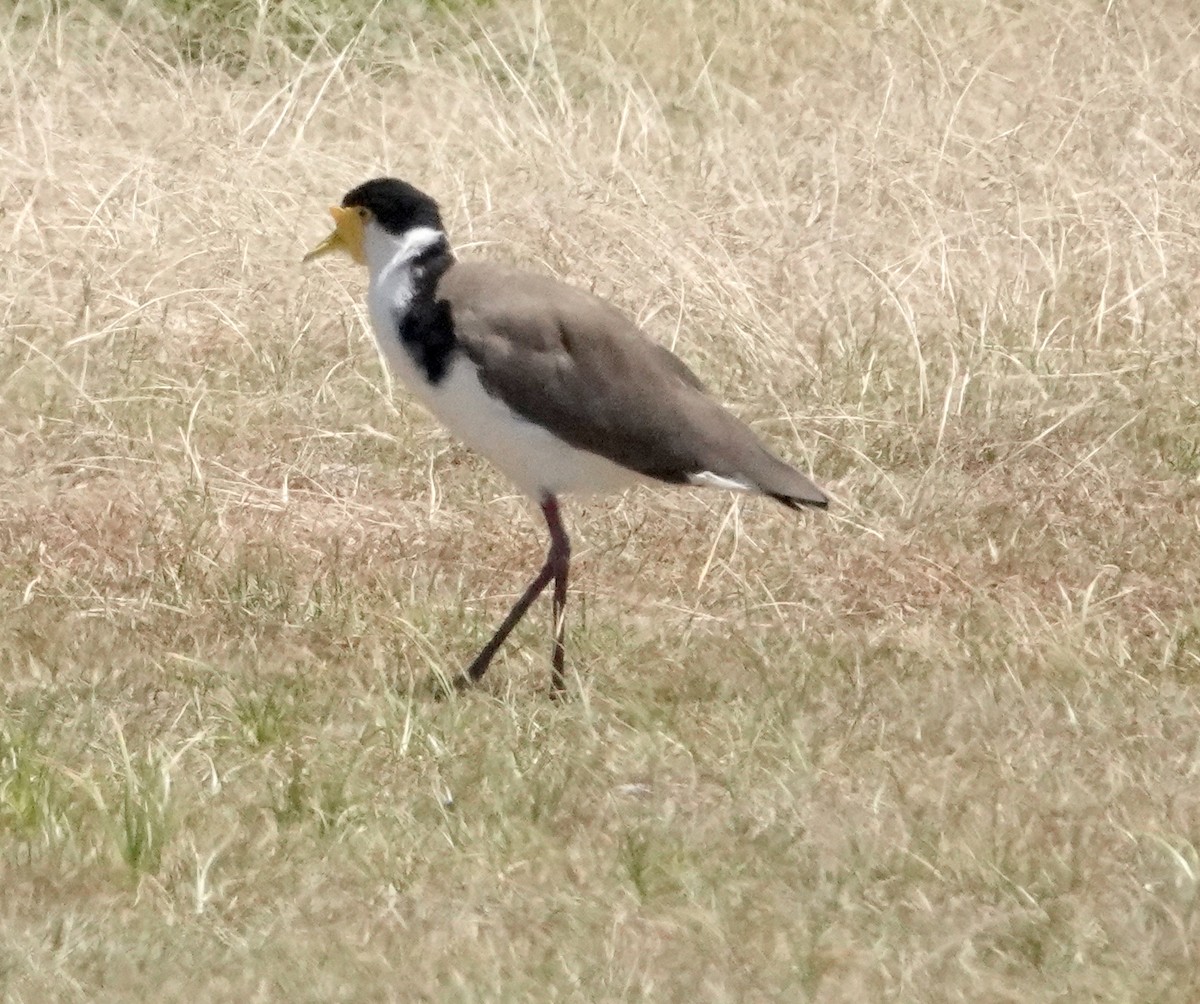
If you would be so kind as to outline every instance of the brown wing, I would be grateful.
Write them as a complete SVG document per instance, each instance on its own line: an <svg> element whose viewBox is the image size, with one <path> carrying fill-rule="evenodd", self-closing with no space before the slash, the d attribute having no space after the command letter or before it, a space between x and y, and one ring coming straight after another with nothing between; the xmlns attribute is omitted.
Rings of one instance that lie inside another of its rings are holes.
<svg viewBox="0 0 1200 1004"><path fill-rule="evenodd" d="M492 265L470 263L453 265L439 283L438 296L449 302L458 345L479 368L485 388L519 414L546 427L570 445L601 455L644 476L678 484L704 472L745 484L790 504L825 505L825 496L811 481L765 450L751 429L706 394L699 379L678 357L646 338L631 320L614 307L589 294L556 281Z"/></svg>

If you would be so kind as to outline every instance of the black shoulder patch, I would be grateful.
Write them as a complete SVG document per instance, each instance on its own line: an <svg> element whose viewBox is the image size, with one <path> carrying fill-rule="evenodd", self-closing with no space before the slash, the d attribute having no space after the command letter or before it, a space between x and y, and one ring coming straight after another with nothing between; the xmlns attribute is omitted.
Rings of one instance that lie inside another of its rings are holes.
<svg viewBox="0 0 1200 1004"><path fill-rule="evenodd" d="M397 334L406 351L431 384L436 385L443 379L448 371L456 345L456 338L449 304L444 300L436 298L436 287L442 275L453 263L453 258L444 242L439 242L422 253L413 263L414 293L406 311L396 317Z"/></svg>

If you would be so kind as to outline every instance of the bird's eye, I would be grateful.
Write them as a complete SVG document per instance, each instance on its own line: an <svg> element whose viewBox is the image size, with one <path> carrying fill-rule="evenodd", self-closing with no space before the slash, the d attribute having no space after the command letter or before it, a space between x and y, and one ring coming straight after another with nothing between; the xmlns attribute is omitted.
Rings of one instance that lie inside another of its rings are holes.
<svg viewBox="0 0 1200 1004"><path fill-rule="evenodd" d="M368 210L364 207L358 207L357 211L358 215L361 219L365 221L368 216Z"/></svg>

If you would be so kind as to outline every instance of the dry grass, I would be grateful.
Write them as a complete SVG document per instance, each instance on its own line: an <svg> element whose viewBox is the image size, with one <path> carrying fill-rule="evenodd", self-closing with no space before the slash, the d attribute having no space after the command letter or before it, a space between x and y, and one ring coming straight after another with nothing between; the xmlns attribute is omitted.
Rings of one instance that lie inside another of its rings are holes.
<svg viewBox="0 0 1200 1004"><path fill-rule="evenodd" d="M1053 1001L1190 1002L1200 998L1200 335L1200 26L1191 3L995 3L526 4L394 10L336 32L303 6L232 3L228 37L144 3L17 5L0 15L0 562L0 996L13 1000ZM323 206L381 169L411 179L442 199L460 250L540 267L612 297L678 350L783 453L810 467L838 498L829 517L799 519L765 502L646 492L569 509L579 555L569 641L579 698L547 703L548 609L539 608L495 667L492 689L437 704L427 681L464 665L541 557L540 531L506 484L387 387L364 329L361 276L346 264L302 271L297 257L325 229Z"/></svg>

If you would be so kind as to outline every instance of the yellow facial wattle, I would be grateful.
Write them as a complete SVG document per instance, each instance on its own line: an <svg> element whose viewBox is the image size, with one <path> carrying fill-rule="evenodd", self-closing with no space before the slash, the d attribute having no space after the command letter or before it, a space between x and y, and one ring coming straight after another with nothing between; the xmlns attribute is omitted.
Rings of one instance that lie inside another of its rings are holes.
<svg viewBox="0 0 1200 1004"><path fill-rule="evenodd" d="M363 216L357 209L350 207L342 207L334 206L329 211L335 223L334 229L327 238L305 255L302 261L306 263L322 256L338 251L345 251L357 264L365 264L366 260L363 245Z"/></svg>

